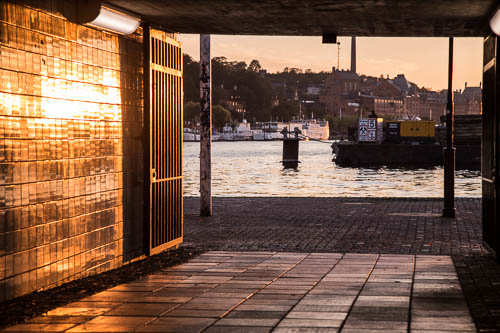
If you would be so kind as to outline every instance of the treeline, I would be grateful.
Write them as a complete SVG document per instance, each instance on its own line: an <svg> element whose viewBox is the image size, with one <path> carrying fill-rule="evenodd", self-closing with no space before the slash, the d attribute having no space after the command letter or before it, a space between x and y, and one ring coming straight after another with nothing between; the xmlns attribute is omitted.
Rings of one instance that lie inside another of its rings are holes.
<svg viewBox="0 0 500 333"><path fill-rule="evenodd" d="M317 101L311 100L312 96L307 96L307 86L318 86L324 82L328 72L314 73L310 70L302 71L301 69L285 67L282 72L270 74L264 71L258 60L252 60L248 65L241 61L230 61L224 57L214 57L212 61L212 89L213 123L214 127L221 127L227 122L240 121L245 117L249 122L274 120L287 121L299 116L300 110L305 118L313 114L317 118L326 117L325 109ZM184 119L190 121L199 122L199 63L184 53L184 96L185 108ZM231 105L231 101L239 103L244 108L244 112Z"/></svg>

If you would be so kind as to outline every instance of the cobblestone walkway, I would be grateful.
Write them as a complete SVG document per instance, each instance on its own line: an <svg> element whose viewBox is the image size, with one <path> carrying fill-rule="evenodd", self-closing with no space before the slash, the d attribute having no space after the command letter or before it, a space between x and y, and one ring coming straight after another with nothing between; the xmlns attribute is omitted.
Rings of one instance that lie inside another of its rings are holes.
<svg viewBox="0 0 500 333"><path fill-rule="evenodd" d="M30 324L23 324L8 328L8 332L44 331L89 332L326 332L369 332L374 329L380 332L476 332L460 287L451 258L446 256L315 253L231 252L207 252L185 264L171 268L137 281L119 286L49 312L44 316L33 319Z"/></svg>

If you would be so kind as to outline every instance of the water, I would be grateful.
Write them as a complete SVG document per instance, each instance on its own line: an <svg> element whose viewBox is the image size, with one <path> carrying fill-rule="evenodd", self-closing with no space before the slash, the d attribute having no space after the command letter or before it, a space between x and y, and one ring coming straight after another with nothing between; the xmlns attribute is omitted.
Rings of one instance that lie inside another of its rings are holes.
<svg viewBox="0 0 500 333"><path fill-rule="evenodd" d="M310 197L443 197L443 167L427 169L406 170L381 168L377 169L357 168L344 168L336 166L332 159L330 144L315 142L300 142L299 155L300 162L298 170L284 169L280 163L282 156L282 142L213 142L212 147L212 196L287 196ZM184 187L184 196L199 196L199 142L185 142L183 147ZM456 171L456 197L481 197L481 180L479 171Z"/></svg>

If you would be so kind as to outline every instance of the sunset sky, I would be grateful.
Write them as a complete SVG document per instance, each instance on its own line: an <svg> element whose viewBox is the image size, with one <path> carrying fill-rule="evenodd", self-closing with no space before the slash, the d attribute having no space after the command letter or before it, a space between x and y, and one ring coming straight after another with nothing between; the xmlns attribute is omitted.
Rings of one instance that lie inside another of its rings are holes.
<svg viewBox="0 0 500 333"><path fill-rule="evenodd" d="M447 88L448 59L448 38L403 38L357 37L357 73L375 76L393 77L401 73L405 74L406 78L420 86L439 90ZM321 37L246 36L236 36L212 35L212 57L219 56L224 56L233 61L244 61L248 63L253 59L258 59L262 67L270 72L282 71L284 67L294 67L316 71L331 71L333 65L337 68L337 44L322 44ZM478 86L482 79L482 38L455 38L453 90L463 89L466 81L469 86ZM183 43L184 52L199 61L199 35L180 34L180 39ZM340 37L340 69L350 69L350 37Z"/></svg>

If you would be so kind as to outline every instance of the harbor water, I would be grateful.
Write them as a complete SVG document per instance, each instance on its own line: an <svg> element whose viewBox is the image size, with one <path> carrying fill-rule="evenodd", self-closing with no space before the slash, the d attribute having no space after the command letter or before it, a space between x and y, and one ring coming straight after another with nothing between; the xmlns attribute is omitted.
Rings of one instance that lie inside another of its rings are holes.
<svg viewBox="0 0 500 333"><path fill-rule="evenodd" d="M212 196L230 196L327 197L443 197L443 167L438 167L427 169L391 169L383 167L378 169L358 168L344 168L336 166L332 160L331 145L320 142L300 142L299 153L300 164L297 170L283 168L281 164L283 143L279 141L241 141L237 142L212 142ZM185 142L183 146L184 196L199 196L199 156L200 146L199 142ZM479 171L456 171L456 197L481 197L481 179Z"/></svg>

